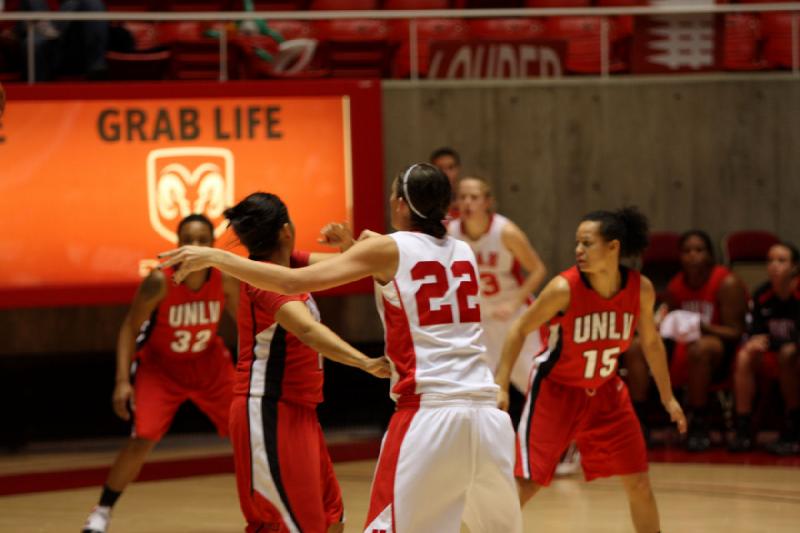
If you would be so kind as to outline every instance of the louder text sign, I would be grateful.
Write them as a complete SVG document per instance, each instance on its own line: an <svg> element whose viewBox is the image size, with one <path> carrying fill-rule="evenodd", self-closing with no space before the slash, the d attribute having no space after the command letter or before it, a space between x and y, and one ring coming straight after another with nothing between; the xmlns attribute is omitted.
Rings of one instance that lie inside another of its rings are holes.
<svg viewBox="0 0 800 533"><path fill-rule="evenodd" d="M520 42L490 41L449 42L445 41L431 43L428 77L432 79L500 79L560 77L563 72L564 59L566 52L566 45L564 41L543 39Z"/></svg>

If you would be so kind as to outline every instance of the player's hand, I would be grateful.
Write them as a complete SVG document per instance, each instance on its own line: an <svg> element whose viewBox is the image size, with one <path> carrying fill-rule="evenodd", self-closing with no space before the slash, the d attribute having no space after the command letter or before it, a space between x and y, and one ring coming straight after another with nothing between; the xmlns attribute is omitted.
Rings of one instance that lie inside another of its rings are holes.
<svg viewBox="0 0 800 533"><path fill-rule="evenodd" d="M513 304L500 304L492 308L490 312L490 316L495 319L500 320L507 320L512 317L514 313L518 307L511 305Z"/></svg>
<svg viewBox="0 0 800 533"><path fill-rule="evenodd" d="M657 328L659 327L664 318L669 312L669 307L665 302L658 306L658 307L654 313L654 321Z"/></svg>
<svg viewBox="0 0 800 533"><path fill-rule="evenodd" d="M663 402L664 407L669 415L672 422L676 423L679 433L685 434L687 430L687 422L686 417L680 405L673 395L667 401Z"/></svg>
<svg viewBox="0 0 800 533"><path fill-rule="evenodd" d="M755 351L764 352L769 349L769 336L765 334L759 334L753 336L747 341L746 346L747 349Z"/></svg>
<svg viewBox="0 0 800 533"><path fill-rule="evenodd" d="M176 266L174 277L175 283L181 283L190 273L204 269L214 265L214 259L221 250L206 246L194 246L186 245L173 250L160 253L158 257L163 262L157 267L161 269L172 266Z"/></svg>
<svg viewBox="0 0 800 533"><path fill-rule="evenodd" d="M386 356L382 356L378 358L370 358L365 364L363 369L374 376L380 378L387 378L391 377L391 364Z"/></svg>
<svg viewBox="0 0 800 533"><path fill-rule="evenodd" d="M319 243L331 246L338 247L343 252L352 247L355 242L351 228L345 223L329 223L323 227L320 231Z"/></svg>
<svg viewBox="0 0 800 533"><path fill-rule="evenodd" d="M507 388L500 387L497 394L497 407L504 411L508 411L509 405L509 393Z"/></svg>
<svg viewBox="0 0 800 533"><path fill-rule="evenodd" d="M133 387L128 381L121 381L116 384L113 394L112 399L113 410L117 416L126 421L130 420L132 412L135 412L135 396Z"/></svg>
<svg viewBox="0 0 800 533"><path fill-rule="evenodd" d="M363 230L359 236L358 241L360 242L367 239L372 238L379 237L383 235L379 233L371 230Z"/></svg>

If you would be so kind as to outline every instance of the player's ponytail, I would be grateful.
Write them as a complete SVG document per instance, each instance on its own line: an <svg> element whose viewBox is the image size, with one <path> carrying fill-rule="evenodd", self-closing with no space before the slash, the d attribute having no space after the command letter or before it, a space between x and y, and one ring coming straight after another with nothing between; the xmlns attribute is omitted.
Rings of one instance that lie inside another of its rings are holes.
<svg viewBox="0 0 800 533"><path fill-rule="evenodd" d="M446 235L446 229L443 223L449 207L451 196L451 188L448 178L435 166L425 163L419 163L411 166L403 172L399 174L394 183L396 197L403 199L409 208L412 228L440 239Z"/></svg>
<svg viewBox="0 0 800 533"><path fill-rule="evenodd" d="M224 213L240 242L247 248L250 258L256 260L267 260L277 247L281 228L289 221L288 211L286 206L278 196L270 193L257 192L251 194L232 207L227 209Z"/></svg>
<svg viewBox="0 0 800 533"><path fill-rule="evenodd" d="M636 207L630 206L612 211L597 211L590 213L583 217L582 221L594 221L599 223L599 232L606 241L618 240L620 244L620 257L633 257L642 253L646 248L649 242L649 224L647 219Z"/></svg>

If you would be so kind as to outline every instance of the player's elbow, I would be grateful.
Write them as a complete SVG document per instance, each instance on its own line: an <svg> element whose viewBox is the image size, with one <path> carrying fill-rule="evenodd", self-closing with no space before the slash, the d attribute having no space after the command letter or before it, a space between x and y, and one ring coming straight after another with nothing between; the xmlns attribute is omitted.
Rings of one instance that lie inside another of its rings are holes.
<svg viewBox="0 0 800 533"><path fill-rule="evenodd" d="M279 285L281 293L289 295L299 294L305 291L303 289L302 279L301 281L295 272L290 272L285 278L280 281Z"/></svg>

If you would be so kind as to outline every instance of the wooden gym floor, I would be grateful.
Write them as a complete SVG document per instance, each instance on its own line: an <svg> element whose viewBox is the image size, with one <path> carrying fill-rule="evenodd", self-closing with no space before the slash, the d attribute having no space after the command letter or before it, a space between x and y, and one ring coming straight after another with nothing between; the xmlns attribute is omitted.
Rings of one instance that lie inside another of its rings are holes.
<svg viewBox="0 0 800 533"><path fill-rule="evenodd" d="M795 461L782 464L791 466L723 464L713 457L730 457L721 452L706 457L716 465L679 462L651 464L651 473L665 532L767 532L771 533L797 531L800 526L800 469ZM134 483L115 507L111 533L231 533L243 531L233 474L224 473ZM548 489L541 492L524 510L525 531L554 533L579 532L614 533L632 531L622 488L616 480L601 480L586 484L578 475L559 479ZM98 497L99 487L92 486L75 489L0 496L0 532L41 533L78 532L87 513ZM17 456L0 457L0 483L8 494L15 476L24 472L41 473L108 465L115 451L107 446L98 450L40 450ZM345 532L359 532L366 513L374 460L337 462L336 471L342 487L348 520ZM199 445L165 444L153 457L153 462L182 458L216 457L227 452L226 443L202 438ZM682 455L673 455L661 459L682 461Z"/></svg>

